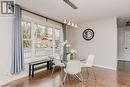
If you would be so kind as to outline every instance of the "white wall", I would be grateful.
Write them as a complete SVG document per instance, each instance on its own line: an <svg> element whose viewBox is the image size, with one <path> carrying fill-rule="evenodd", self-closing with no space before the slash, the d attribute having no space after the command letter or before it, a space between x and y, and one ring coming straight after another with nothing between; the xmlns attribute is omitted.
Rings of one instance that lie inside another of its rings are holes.
<svg viewBox="0 0 130 87"><path fill-rule="evenodd" d="M77 57L79 58L83 58L81 59L87 58L88 55L92 53L95 54L96 58L95 56L95 65L98 66L107 68L116 70L117 60L117 27L116 18L111 18L107 19L100 20L84 23L79 25L78 29L72 29L68 30L68 36L69 34L68 39L70 43L71 41L72 46L78 50L78 52ZM94 38L90 41L85 41L82 37L82 33L85 29L89 28L90 28L94 30L95 34Z"/></svg>
<svg viewBox="0 0 130 87"><path fill-rule="evenodd" d="M11 56L11 38L12 40L11 36L12 37L11 33L12 27L12 17L0 17L0 42L1 40L0 49L0 83L5 82L3 81L7 78L4 76L8 75L10 66L10 62L11 58L10 60Z"/></svg>

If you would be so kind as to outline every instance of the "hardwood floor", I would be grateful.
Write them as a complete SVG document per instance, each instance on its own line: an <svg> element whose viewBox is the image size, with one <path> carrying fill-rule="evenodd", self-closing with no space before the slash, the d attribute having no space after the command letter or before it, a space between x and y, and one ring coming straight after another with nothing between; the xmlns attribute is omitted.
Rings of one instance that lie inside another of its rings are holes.
<svg viewBox="0 0 130 87"><path fill-rule="evenodd" d="M125 62L119 61L118 64L118 71L115 71L107 69L95 67L96 76L97 80L95 81L90 71L90 76L88 80L86 79L86 75L88 74L84 73L83 76L84 80L83 83L83 87L130 87L130 62ZM51 78L51 71L44 71L37 74L36 74L34 78L29 78L27 77L10 83L2 87L82 87L82 84L75 78L71 76L69 81L68 79L63 86L61 79L63 75L57 70L53 76Z"/></svg>

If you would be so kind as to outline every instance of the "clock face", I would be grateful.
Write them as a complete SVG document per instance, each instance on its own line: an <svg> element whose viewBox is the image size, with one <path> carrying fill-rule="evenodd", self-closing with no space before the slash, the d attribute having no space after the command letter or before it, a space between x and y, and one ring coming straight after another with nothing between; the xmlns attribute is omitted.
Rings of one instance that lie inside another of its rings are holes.
<svg viewBox="0 0 130 87"><path fill-rule="evenodd" d="M91 29L87 29L83 31L83 38L86 40L91 40L94 36L94 31Z"/></svg>

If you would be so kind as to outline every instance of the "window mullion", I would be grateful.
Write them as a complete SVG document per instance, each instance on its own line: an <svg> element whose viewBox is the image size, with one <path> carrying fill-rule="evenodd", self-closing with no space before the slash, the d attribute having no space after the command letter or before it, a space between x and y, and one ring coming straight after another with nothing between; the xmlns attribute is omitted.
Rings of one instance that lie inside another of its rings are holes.
<svg viewBox="0 0 130 87"><path fill-rule="evenodd" d="M60 42L63 42L63 30L61 28L60 33ZM60 49L60 54L63 59L63 47L60 43L60 47L59 51Z"/></svg>
<svg viewBox="0 0 130 87"><path fill-rule="evenodd" d="M36 27L34 23L35 22L31 22L31 39L32 43L31 47L32 45L31 50L31 54L32 56L30 57L35 58L35 38L34 40L35 37L34 36Z"/></svg>
<svg viewBox="0 0 130 87"><path fill-rule="evenodd" d="M55 29L54 26L52 30L53 32L53 56L55 52Z"/></svg>

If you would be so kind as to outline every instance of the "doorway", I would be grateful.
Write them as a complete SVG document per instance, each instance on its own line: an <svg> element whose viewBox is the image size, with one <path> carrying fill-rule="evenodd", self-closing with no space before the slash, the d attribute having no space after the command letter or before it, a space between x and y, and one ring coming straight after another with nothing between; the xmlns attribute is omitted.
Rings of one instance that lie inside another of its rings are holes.
<svg viewBox="0 0 130 87"><path fill-rule="evenodd" d="M117 68L118 70L125 71L127 70L130 71L130 66L129 68L130 64L130 18L118 18L117 22L118 32L118 58L117 63L118 61Z"/></svg>

